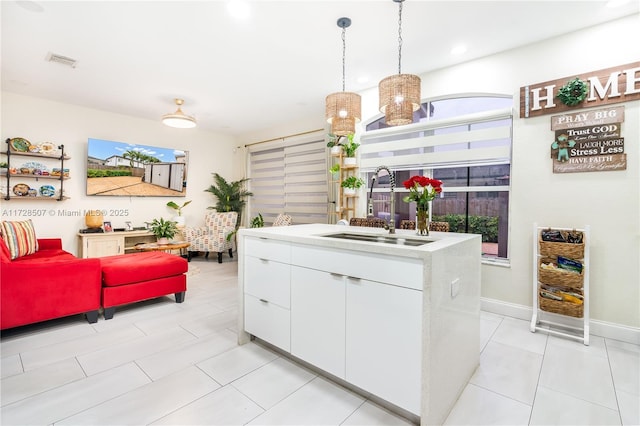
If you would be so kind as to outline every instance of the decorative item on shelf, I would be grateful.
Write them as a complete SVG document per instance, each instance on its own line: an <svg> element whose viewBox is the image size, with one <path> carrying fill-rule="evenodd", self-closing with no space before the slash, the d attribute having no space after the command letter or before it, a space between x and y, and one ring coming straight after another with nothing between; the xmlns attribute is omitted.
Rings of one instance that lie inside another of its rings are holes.
<svg viewBox="0 0 640 426"><path fill-rule="evenodd" d="M102 228L103 222L103 213L99 210L88 210L85 215L85 223L86 227L90 229L97 228Z"/></svg>
<svg viewBox="0 0 640 426"><path fill-rule="evenodd" d="M12 190L15 195L20 196L28 196L29 194L29 190L31 189L28 184L23 183L19 183L15 185L14 185Z"/></svg>
<svg viewBox="0 0 640 426"><path fill-rule="evenodd" d="M162 123L170 127L179 128L192 128L196 126L196 119L192 116L184 114L181 108L185 100L176 98L175 102L178 107L174 113L166 114L162 117Z"/></svg>
<svg viewBox="0 0 640 426"><path fill-rule="evenodd" d="M354 135L352 134L347 136L347 142L342 145L342 149L345 155L344 162L344 166L356 166L356 152L360 145L360 144L354 141Z"/></svg>
<svg viewBox="0 0 640 426"><path fill-rule="evenodd" d="M158 219L154 219L148 223L150 231L156 236L158 244L168 244L170 239L174 238L175 234L179 232L176 222L169 220L164 221L163 217Z"/></svg>
<svg viewBox="0 0 640 426"><path fill-rule="evenodd" d="M380 81L379 86L379 109L385 116L385 123L390 126L405 125L413 122L413 113L419 109L421 104L421 82L419 76L408 74L402 74L401 69L402 35L402 14L403 0L392 0L399 4L398 39L399 44L398 49L398 74L387 77Z"/></svg>
<svg viewBox="0 0 640 426"><path fill-rule="evenodd" d="M105 221L103 224L103 228L105 232L113 232L113 228L112 225L110 221Z"/></svg>
<svg viewBox="0 0 640 426"><path fill-rule="evenodd" d="M342 181L341 186L343 188L345 196L351 196L355 195L357 189L363 186L365 183L363 179L355 176L348 176Z"/></svg>
<svg viewBox="0 0 640 426"><path fill-rule="evenodd" d="M58 176L69 177L69 169L67 168L62 169L58 168L53 168L51 174L51 176Z"/></svg>
<svg viewBox="0 0 640 426"><path fill-rule="evenodd" d="M577 76L576 78L568 82L558 90L556 97L564 104L568 106L575 106L582 102L587 97L588 89L588 85L586 81L580 80Z"/></svg>
<svg viewBox="0 0 640 426"><path fill-rule="evenodd" d="M56 192L55 188L51 185L43 185L39 188L39 192L41 196L46 197L52 197L54 196Z"/></svg>
<svg viewBox="0 0 640 426"><path fill-rule="evenodd" d="M424 176L418 176L416 175L403 182L403 186L411 193L403 198L403 201L408 203L412 202L416 202L416 227L418 235L429 235L429 226L428 222L429 210L429 204L436 196L442 192L442 181Z"/></svg>
<svg viewBox="0 0 640 426"><path fill-rule="evenodd" d="M351 24L351 19L347 17L340 17L337 22L338 27L342 29L342 45L343 49L342 60L342 92L333 93L327 96L325 102L325 117L327 122L331 124L331 132L336 135L341 136L347 135L355 133L355 124L361 120L361 98L359 94L345 91L345 64L346 42L346 30Z"/></svg>
<svg viewBox="0 0 640 426"><path fill-rule="evenodd" d="M0 175L4 175L8 174L8 163L6 162L0 162Z"/></svg>
<svg viewBox="0 0 640 426"><path fill-rule="evenodd" d="M29 146L30 148L31 144L29 141L24 138L23 138L17 137L19 138L13 138L9 139L8 144L11 150L17 152L23 152L21 153L29 152Z"/></svg>
<svg viewBox="0 0 640 426"><path fill-rule="evenodd" d="M340 165L339 163L335 163L330 169L329 167L329 171L334 177L334 178L336 177L340 170Z"/></svg>
<svg viewBox="0 0 640 426"><path fill-rule="evenodd" d="M174 216L173 220L177 223L177 226L182 227L186 226L185 225L185 219L182 215L182 209L188 205L193 201L189 200L180 205L172 201L167 202L167 207L169 207L173 209L177 212L177 216Z"/></svg>

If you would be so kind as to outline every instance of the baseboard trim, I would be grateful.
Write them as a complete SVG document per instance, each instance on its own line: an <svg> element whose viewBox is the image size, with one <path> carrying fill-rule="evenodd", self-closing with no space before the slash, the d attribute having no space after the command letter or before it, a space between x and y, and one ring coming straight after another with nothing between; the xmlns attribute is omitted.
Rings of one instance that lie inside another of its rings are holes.
<svg viewBox="0 0 640 426"><path fill-rule="evenodd" d="M590 319L590 334L634 344L640 345L640 328L631 327L627 326L603 321ZM533 311L532 307L486 298L481 298L481 310L528 321L531 320ZM553 315L554 322L570 326L575 326L582 322L572 318L566 317L559 315Z"/></svg>

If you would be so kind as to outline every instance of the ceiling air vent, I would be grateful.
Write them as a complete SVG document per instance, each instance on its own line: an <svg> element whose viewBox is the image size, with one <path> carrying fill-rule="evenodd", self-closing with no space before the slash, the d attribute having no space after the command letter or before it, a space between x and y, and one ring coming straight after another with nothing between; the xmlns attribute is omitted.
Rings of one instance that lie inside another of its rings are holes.
<svg viewBox="0 0 640 426"><path fill-rule="evenodd" d="M47 55L46 60L50 62L53 62L68 66L72 68L75 68L77 64L77 60L64 56L56 54L49 52Z"/></svg>

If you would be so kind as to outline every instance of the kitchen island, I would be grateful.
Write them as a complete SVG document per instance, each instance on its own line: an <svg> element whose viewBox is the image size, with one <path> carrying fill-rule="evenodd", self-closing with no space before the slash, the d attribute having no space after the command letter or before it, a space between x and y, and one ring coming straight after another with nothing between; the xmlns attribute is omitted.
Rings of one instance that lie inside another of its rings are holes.
<svg viewBox="0 0 640 426"><path fill-rule="evenodd" d="M318 369L328 376L413 420L420 419L421 424L442 424L479 363L479 340L481 235L432 232L429 237L419 237L412 231L397 230L393 236L383 229L319 224L280 227L241 229L238 234L239 326L239 344L244 344L253 336Z"/></svg>

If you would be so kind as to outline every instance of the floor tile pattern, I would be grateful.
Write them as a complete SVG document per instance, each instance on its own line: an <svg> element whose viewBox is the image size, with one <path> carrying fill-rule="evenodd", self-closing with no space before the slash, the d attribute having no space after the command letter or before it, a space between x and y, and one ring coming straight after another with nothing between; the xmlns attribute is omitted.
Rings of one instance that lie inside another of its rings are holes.
<svg viewBox="0 0 640 426"><path fill-rule="evenodd" d="M0 424L5 425L148 425L409 425L409 421L258 344L237 345L237 262L226 257L223 264L201 258L192 259L185 302L177 305L170 296L117 308L114 319L90 325L79 316L3 331L1 338ZM531 334L527 322L486 312L481 313L481 363L446 420L447 425L640 425L640 346L592 336L590 346L539 332Z"/></svg>

